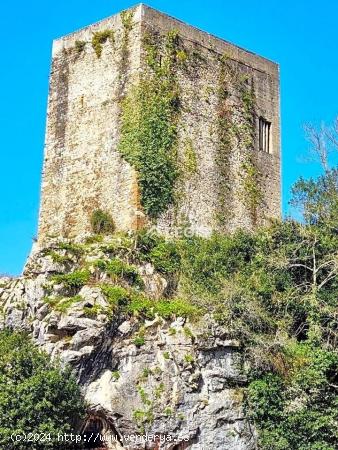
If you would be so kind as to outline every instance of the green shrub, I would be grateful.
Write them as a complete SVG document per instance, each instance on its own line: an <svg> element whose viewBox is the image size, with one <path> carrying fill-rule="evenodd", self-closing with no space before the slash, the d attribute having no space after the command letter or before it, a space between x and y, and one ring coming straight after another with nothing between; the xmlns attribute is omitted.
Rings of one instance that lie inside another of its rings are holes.
<svg viewBox="0 0 338 450"><path fill-rule="evenodd" d="M183 299L178 298L174 299L167 299L159 300L154 302L154 311L163 318L168 319L175 317L196 317L200 316L203 312L200 308Z"/></svg>
<svg viewBox="0 0 338 450"><path fill-rule="evenodd" d="M156 314L166 319L180 316L181 317L198 317L203 312L199 308L182 299L162 299L158 300L150 299L139 293L134 293L131 297L131 302L127 305L127 309L130 313L139 315L149 319L154 318Z"/></svg>
<svg viewBox="0 0 338 450"><path fill-rule="evenodd" d="M134 15L133 11L122 11L120 14L122 23L124 28L128 31L129 31L132 29L133 25L133 15Z"/></svg>
<svg viewBox="0 0 338 450"><path fill-rule="evenodd" d="M84 254L85 250L84 246L83 246L80 244L78 244L70 242L60 242L57 247L59 249L67 251L74 255L74 256L79 257Z"/></svg>
<svg viewBox="0 0 338 450"><path fill-rule="evenodd" d="M231 276L238 270L246 267L250 262L255 254L256 248L255 237L249 233L240 231L231 236L224 236L215 234L208 239L195 237L182 241L181 249L182 255L182 270L184 277L188 278L188 283L214 294L220 291L223 285L224 278Z"/></svg>
<svg viewBox="0 0 338 450"><path fill-rule="evenodd" d="M92 305L94 306L85 306L83 309L83 311L87 317L94 318L96 318L98 314L105 313L107 313L107 311L101 306L97 304Z"/></svg>
<svg viewBox="0 0 338 450"><path fill-rule="evenodd" d="M48 356L38 350L26 335L7 331L0 331L0 415L1 419L0 430L0 447L9 450L22 450L26 449L39 450L51 449L60 450L65 446L56 440L58 434L75 433L77 422L84 416L85 408L81 393L73 376L68 369L62 370L55 362L51 362ZM29 442L24 441L13 443L11 435L22 434L23 432L50 435L52 440Z"/></svg>
<svg viewBox="0 0 338 450"><path fill-rule="evenodd" d="M146 318L153 318L154 316L154 301L145 296L141 294L135 293L132 294L130 301L127 306L127 312L133 314L133 315L142 316Z"/></svg>
<svg viewBox="0 0 338 450"><path fill-rule="evenodd" d="M76 295L72 297L46 297L44 298L44 302L51 306L51 308L57 311L64 313L73 305L76 303L83 301L83 299L80 295Z"/></svg>
<svg viewBox="0 0 338 450"><path fill-rule="evenodd" d="M115 229L115 225L113 219L110 214L102 210L98 209L93 212L91 218L90 222L93 233L98 234L111 234L113 233Z"/></svg>
<svg viewBox="0 0 338 450"><path fill-rule="evenodd" d="M140 347L144 345L145 344L145 340L144 336L138 336L134 338L133 342L136 347Z"/></svg>
<svg viewBox="0 0 338 450"><path fill-rule="evenodd" d="M89 281L90 277L90 272L87 270L78 270L67 274L63 274L55 275L51 277L51 281L55 284L63 284L65 288L70 292L75 292L85 285Z"/></svg>
<svg viewBox="0 0 338 450"><path fill-rule="evenodd" d="M111 30L104 30L102 31L96 32L93 34L92 41L92 46L98 58L100 58L100 57L102 53L102 47L105 42L109 39L112 43L113 45L114 41L114 32Z"/></svg>
<svg viewBox="0 0 338 450"><path fill-rule="evenodd" d="M57 252L51 249L46 249L48 250L44 251L44 255L49 256L50 256L53 262L63 264L73 261L69 255L61 255Z"/></svg>
<svg viewBox="0 0 338 450"><path fill-rule="evenodd" d="M129 302L130 298L130 294L129 293L125 288L118 286L105 285L101 285L101 289L103 293L109 302L112 306L120 306L125 305Z"/></svg>
<svg viewBox="0 0 338 450"><path fill-rule="evenodd" d="M184 326L183 330L186 337L193 338L194 338L194 336L190 328L186 326Z"/></svg>
<svg viewBox="0 0 338 450"><path fill-rule="evenodd" d="M172 416L173 415L173 411L172 408L168 407L166 407L164 411L164 414L168 417Z"/></svg>
<svg viewBox="0 0 338 450"><path fill-rule="evenodd" d="M142 280L138 272L136 267L125 262L117 258L115 258L108 261L106 260L98 260L94 263L100 270L106 273L111 276L111 278L115 281L119 279L123 279L129 283L129 284L134 285L141 287L143 286Z"/></svg>
<svg viewBox="0 0 338 450"><path fill-rule="evenodd" d="M284 378L275 374L268 373L250 383L246 402L247 414L252 419L259 431L259 440L260 448L267 449L334 449L336 441L336 434L338 430L337 422L338 414L336 405L337 397L335 385L337 378L338 354L310 346L306 343L295 343L286 350L289 369Z"/></svg>
<svg viewBox="0 0 338 450"><path fill-rule="evenodd" d="M149 259L156 269L160 272L166 274L171 274L177 272L180 268L180 264L181 260L179 252L177 243L172 242L168 241L163 241L158 244L150 251L149 255Z"/></svg>
<svg viewBox="0 0 338 450"><path fill-rule="evenodd" d="M103 240L103 235L97 234L89 236L85 239L85 244L89 245L97 243L101 243Z"/></svg>

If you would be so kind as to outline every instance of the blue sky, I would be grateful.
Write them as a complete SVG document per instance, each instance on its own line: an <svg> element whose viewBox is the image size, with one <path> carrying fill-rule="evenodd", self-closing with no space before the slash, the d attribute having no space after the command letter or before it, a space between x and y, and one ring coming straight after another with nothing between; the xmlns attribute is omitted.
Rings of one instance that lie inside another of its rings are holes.
<svg viewBox="0 0 338 450"><path fill-rule="evenodd" d="M52 39L73 31L135 4L131 1L85 0L59 0L55 1L37 0L17 0L10 2L2 2L0 20L1 71L0 78L1 175L0 180L1 203L0 216L0 273L19 274L32 244L32 238L37 234L37 220L45 127L48 86ZM301 175L309 176L318 174L318 166L302 162L300 157L307 151L308 145L304 138L302 125L307 122L331 122L338 113L338 91L337 87L338 59L338 38L337 31L338 3L334 0L265 1L241 0L206 0L180 1L150 0L146 3L195 26L280 63L281 75L283 175L283 212L288 213L289 186Z"/></svg>

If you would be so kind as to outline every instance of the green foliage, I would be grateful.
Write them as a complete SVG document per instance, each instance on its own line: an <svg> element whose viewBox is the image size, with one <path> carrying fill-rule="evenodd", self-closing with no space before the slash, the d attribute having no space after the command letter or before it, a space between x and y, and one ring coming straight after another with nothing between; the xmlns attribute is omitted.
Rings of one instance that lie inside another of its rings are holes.
<svg viewBox="0 0 338 450"><path fill-rule="evenodd" d="M103 313L107 313L107 311L99 305L97 304L95 304L91 306L87 306L83 307L83 311L87 317L92 318L96 318L98 314Z"/></svg>
<svg viewBox="0 0 338 450"><path fill-rule="evenodd" d="M165 386L163 382L161 382L155 389L155 399L160 399L165 390Z"/></svg>
<svg viewBox="0 0 338 450"><path fill-rule="evenodd" d="M164 414L168 417L172 416L173 415L173 411L172 408L168 407L166 407L164 411Z"/></svg>
<svg viewBox="0 0 338 450"><path fill-rule="evenodd" d="M254 255L255 251L255 238L252 234L240 231L231 236L223 236L215 234L208 239L195 236L180 243L181 263L181 268L184 284L188 286L190 292L192 290L216 294L220 291L224 283L224 278L232 275L240 269L244 268Z"/></svg>
<svg viewBox="0 0 338 450"><path fill-rule="evenodd" d="M338 357L337 353L313 347L306 343L298 343L287 349L288 359L290 365L288 373L283 377L270 373L250 383L248 390L247 407L249 415L259 428L260 448L265 449L298 449L302 450L323 449L334 449L338 430L337 422L338 416L336 387L337 377Z"/></svg>
<svg viewBox="0 0 338 450"><path fill-rule="evenodd" d="M135 410L133 413L133 417L138 425L139 429L143 432L145 430L145 426L148 426L152 424L154 420L154 414L150 407L149 409L143 410Z"/></svg>
<svg viewBox="0 0 338 450"><path fill-rule="evenodd" d="M77 257L79 257L84 254L85 250L85 248L83 245L74 243L72 242L60 242L57 247L58 249L67 251L68 252Z"/></svg>
<svg viewBox="0 0 338 450"><path fill-rule="evenodd" d="M188 59L188 56L185 50L179 49L178 51L177 49L176 56L177 60L182 64L186 63Z"/></svg>
<svg viewBox="0 0 338 450"><path fill-rule="evenodd" d="M119 380L121 375L120 376L120 372L116 370L114 371L112 371L112 376L115 381Z"/></svg>
<svg viewBox="0 0 338 450"><path fill-rule="evenodd" d="M140 347L144 345L145 344L145 340L144 336L138 335L140 336L136 336L133 341L134 345L136 345L136 347Z"/></svg>
<svg viewBox="0 0 338 450"><path fill-rule="evenodd" d="M122 11L120 14L122 23L124 28L129 31L132 29L133 25L133 11Z"/></svg>
<svg viewBox="0 0 338 450"><path fill-rule="evenodd" d="M100 235L101 234L111 234L113 233L115 229L115 225L113 219L110 214L102 210L98 209L93 212L90 220L92 231L96 234Z"/></svg>
<svg viewBox="0 0 338 450"><path fill-rule="evenodd" d="M186 337L193 338L194 338L194 336L191 330L188 326L184 326L183 330Z"/></svg>
<svg viewBox="0 0 338 450"><path fill-rule="evenodd" d="M76 40L75 43L75 48L77 52L78 53L82 53L83 49L84 50L86 43L85 41Z"/></svg>
<svg viewBox="0 0 338 450"><path fill-rule="evenodd" d="M173 317L197 317L201 315L201 309L196 306L185 300L180 298L175 298L177 299L163 300L157 301L154 306L154 311L160 316L166 319L169 319Z"/></svg>
<svg viewBox="0 0 338 450"><path fill-rule="evenodd" d="M165 240L164 238L153 234L149 234L145 229L138 232L136 239L137 243L137 248L141 261L146 261L152 263L156 270L164 274L169 274L173 275L179 271L181 262L180 250L177 242Z"/></svg>
<svg viewBox="0 0 338 450"><path fill-rule="evenodd" d="M97 32L94 33L92 39L92 46L98 58L100 58L100 57L102 53L102 48L103 44L107 42L108 38L110 40L113 45L114 41L114 34L113 30L107 30L104 30Z"/></svg>
<svg viewBox="0 0 338 450"><path fill-rule="evenodd" d="M262 204L263 200L263 194L261 188L261 175L251 155L250 154L242 164L241 168L244 175L242 183L243 191L243 201L249 209L253 223L256 224L258 219L258 207Z"/></svg>
<svg viewBox="0 0 338 450"><path fill-rule="evenodd" d="M51 449L60 450L64 445L56 441L57 435L74 432L77 422L84 414L85 409L80 390L72 374L67 370L62 371L56 363L52 363L47 355L39 351L33 344L26 335L7 331L0 331L0 446L9 450L22 450L26 449L39 450ZM52 441L20 442L12 443L11 434L22 434L23 432L50 435Z"/></svg>
<svg viewBox="0 0 338 450"><path fill-rule="evenodd" d="M96 261L95 264L100 270L110 275L113 280L123 279L132 285L136 285L141 287L143 284L142 280L138 272L136 267L125 262L117 258L115 258L108 261L101 259Z"/></svg>
<svg viewBox="0 0 338 450"><path fill-rule="evenodd" d="M295 206L300 208L306 222L306 223L314 225L326 226L337 232L338 228L338 168L334 168L329 170L317 180L312 179L306 180L302 178L297 182L295 184L292 189L293 198L291 203Z"/></svg>
<svg viewBox="0 0 338 450"><path fill-rule="evenodd" d="M194 356L190 354L188 354L184 355L184 357L185 362L187 362L188 364L192 364L196 361L195 360Z"/></svg>
<svg viewBox="0 0 338 450"><path fill-rule="evenodd" d="M105 285L101 285L101 288L102 292L106 297L110 304L114 307L126 305L130 300L130 294L125 288L118 286Z"/></svg>
<svg viewBox="0 0 338 450"><path fill-rule="evenodd" d="M62 255L56 251L55 251L51 249L47 249L43 252L45 256L46 255L50 256L53 262L61 264L64 264L72 261L71 257L68 255Z"/></svg>
<svg viewBox="0 0 338 450"><path fill-rule="evenodd" d="M170 353L167 351L166 350L163 354L164 359L169 360L170 358Z"/></svg>
<svg viewBox="0 0 338 450"><path fill-rule="evenodd" d="M51 308L57 311L64 313L73 305L76 303L83 301L83 299L80 295L76 295L72 297L63 297L59 296L55 297L46 297L42 300L46 303L51 306ZM93 313L92 310L91 313Z"/></svg>
<svg viewBox="0 0 338 450"><path fill-rule="evenodd" d="M88 282L90 278L90 272L87 270L77 270L70 273L64 274L60 274L52 276L51 279L52 283L57 284L63 284L66 290L70 292L76 292Z"/></svg>
<svg viewBox="0 0 338 450"><path fill-rule="evenodd" d="M186 175L190 176L198 172L198 167L197 156L192 142L191 139L188 139L185 144L184 151L184 158L183 163L182 176L185 177Z"/></svg>
<svg viewBox="0 0 338 450"><path fill-rule="evenodd" d="M239 147L244 158L241 167L241 174L242 188L240 193L243 202L250 212L253 224L256 224L258 216L258 208L262 205L263 196L261 190L260 175L254 155L255 117L255 95L253 82L238 63L225 55L220 60L219 84L218 93L219 100L218 111L218 122L217 127L220 145L217 157L217 163L222 179L220 186L219 197L222 206L218 216L221 227L225 230L229 216L229 201L234 194L238 196L238 192L232 192L232 180L228 177L231 172L229 159L231 150Z"/></svg>
<svg viewBox="0 0 338 450"><path fill-rule="evenodd" d="M156 314L166 319L169 319L175 317L197 317L202 314L200 308L183 299L175 298L177 299L162 299L158 300L150 299L140 294L133 294L130 302L127 306L127 310L131 313L143 316L146 318L150 319L154 318Z"/></svg>
<svg viewBox="0 0 338 450"><path fill-rule="evenodd" d="M103 242L104 236L101 234L96 234L86 237L85 242L86 245L89 245Z"/></svg>
<svg viewBox="0 0 338 450"><path fill-rule="evenodd" d="M142 382L145 382L148 378L151 374L152 376L152 370L148 368L144 368L142 372L142 374L140 378L141 383Z"/></svg>
<svg viewBox="0 0 338 450"><path fill-rule="evenodd" d="M177 245L170 241L162 241L152 249L149 254L149 260L159 272L164 273L173 273L179 270L180 264L180 257L179 253L177 249Z"/></svg>
<svg viewBox="0 0 338 450"><path fill-rule="evenodd" d="M175 77L174 66L174 59L172 51L172 37L167 37L165 54L162 63L160 63L158 47L152 36L148 36L144 43L147 54L147 60L149 68L149 73L145 74L138 86L135 86L122 102L121 138L119 144L119 150L123 157L137 170L141 196L141 203L147 215L152 218L158 218L174 200L174 185L178 176L176 147L177 133L178 89Z"/></svg>

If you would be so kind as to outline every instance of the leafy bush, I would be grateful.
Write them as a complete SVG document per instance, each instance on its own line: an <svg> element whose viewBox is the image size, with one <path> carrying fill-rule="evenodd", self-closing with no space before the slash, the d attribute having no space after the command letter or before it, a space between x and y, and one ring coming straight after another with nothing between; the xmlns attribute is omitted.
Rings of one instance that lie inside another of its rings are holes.
<svg viewBox="0 0 338 450"><path fill-rule="evenodd" d="M62 371L56 363L52 363L47 355L39 351L24 334L7 331L0 331L0 446L9 450L20 450L29 449L36 450L53 449L58 450L64 448L64 444L57 442L57 435L74 432L78 420L84 415L85 409L83 400L80 391L73 376L67 369ZM31 442L20 442L12 443L11 434L21 434L27 432L50 435L51 440Z"/></svg>
<svg viewBox="0 0 338 450"><path fill-rule="evenodd" d="M93 212L91 218L91 225L92 231L96 234L109 234L113 233L115 229L115 225L113 219L110 214L102 210L98 209Z"/></svg>
<svg viewBox="0 0 338 450"><path fill-rule="evenodd" d="M141 316L150 319L154 318L156 314L166 319L177 317L190 317L192 318L201 315L201 309L193 305L189 302L183 299L175 298L177 299L159 299L161 300L150 299L143 295L135 292L131 297L130 301L127 305L127 312Z"/></svg>
<svg viewBox="0 0 338 450"><path fill-rule="evenodd" d="M137 258L140 262L150 262L155 268L159 272L172 277L178 275L181 267L181 260L180 241L166 240L165 238L154 233L150 233L145 229L137 231L135 238L136 242Z"/></svg>
<svg viewBox="0 0 338 450"><path fill-rule="evenodd" d="M130 295L128 291L124 288L119 286L103 285L101 285L101 289L103 293L106 297L109 302L112 306L116 306L126 305L130 299Z"/></svg>
<svg viewBox="0 0 338 450"><path fill-rule="evenodd" d="M103 259L95 261L95 265L101 270L106 273L110 275L113 280L116 281L119 279L123 279L132 285L143 286L142 280L138 272L136 267L125 262L117 258L115 258L108 261Z"/></svg>
<svg viewBox="0 0 338 450"><path fill-rule="evenodd" d="M51 281L56 284L63 284L65 288L68 292L76 292L89 281L90 277L90 272L87 270L79 270L66 274L61 274L55 275L51 277Z"/></svg>
<svg viewBox="0 0 338 450"><path fill-rule="evenodd" d="M336 231L338 230L338 168L333 168L326 171L324 175L320 176L317 180L313 179L305 180L302 178L294 185L292 190L293 198L291 203L296 207L300 207L307 223L314 225L321 225L327 226Z"/></svg>
<svg viewBox="0 0 338 450"><path fill-rule="evenodd" d="M214 234L211 238L207 239L199 237L194 237L181 241L181 265L182 275L189 289L194 289L200 293L217 294L222 288L224 280L240 270L245 272L247 266L250 262L255 254L256 250L256 238L252 234L240 231L231 236L225 236Z"/></svg>
<svg viewBox="0 0 338 450"><path fill-rule="evenodd" d="M156 270L162 273L167 274L171 274L177 272L180 268L180 264L181 260L177 244L171 241L162 241L152 249L149 254L149 259L154 266Z"/></svg>
<svg viewBox="0 0 338 450"><path fill-rule="evenodd" d="M286 378L272 373L265 374L262 378L251 381L248 390L247 407L249 417L254 420L259 430L260 446L264 449L282 450L295 449L304 450L321 449L334 450L338 428L337 421L338 417L336 385L337 381L338 354L313 347L306 343L294 344L288 350L290 369Z"/></svg>

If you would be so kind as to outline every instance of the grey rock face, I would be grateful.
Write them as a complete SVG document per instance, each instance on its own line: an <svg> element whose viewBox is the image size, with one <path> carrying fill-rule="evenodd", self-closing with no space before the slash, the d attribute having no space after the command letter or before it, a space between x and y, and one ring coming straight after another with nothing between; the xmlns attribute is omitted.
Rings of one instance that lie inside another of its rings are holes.
<svg viewBox="0 0 338 450"><path fill-rule="evenodd" d="M66 311L59 311L52 308L45 298L50 292L48 273L44 272L46 265L39 253L30 263L34 270L23 278L0 280L0 303L2 307L2 327L28 331L39 346L54 358L59 358L62 364L71 366L82 388L83 393L89 405L89 417L101 422L101 433L117 437L119 442L111 440L107 447L112 449L125 448L130 450L159 448L154 441L142 442L128 442L125 437L147 433L170 437L171 441L160 444L162 449L208 450L213 449L251 450L255 448L255 435L243 413L243 396L246 380L240 343L229 339L227 331L215 323L211 317L206 316L196 324L178 316L175 320L166 321L159 317L141 323L140 319L115 312L111 316L104 312L108 302L98 287L86 284L79 292L79 300L70 305ZM97 304L103 311L95 315L87 313ZM153 269L147 267L147 276L152 276ZM143 336L144 342L135 340L135 336ZM139 270L144 276L144 268Z"/></svg>

